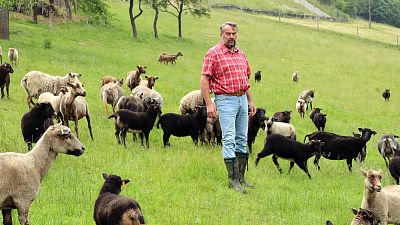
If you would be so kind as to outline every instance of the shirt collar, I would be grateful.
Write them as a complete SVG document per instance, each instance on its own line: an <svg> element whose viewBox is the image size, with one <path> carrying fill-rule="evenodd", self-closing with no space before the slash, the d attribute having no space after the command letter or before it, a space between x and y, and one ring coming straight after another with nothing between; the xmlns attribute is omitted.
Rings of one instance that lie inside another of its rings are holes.
<svg viewBox="0 0 400 225"><path fill-rule="evenodd" d="M223 52L223 53L230 52L231 52L224 44L223 42L220 42L219 47ZM240 50L238 48L234 47L233 52L237 52Z"/></svg>

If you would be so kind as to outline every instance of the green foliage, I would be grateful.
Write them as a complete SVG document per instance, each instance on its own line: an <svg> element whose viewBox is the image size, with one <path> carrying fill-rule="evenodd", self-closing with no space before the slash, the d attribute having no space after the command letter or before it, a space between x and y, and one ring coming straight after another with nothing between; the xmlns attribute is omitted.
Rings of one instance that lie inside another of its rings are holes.
<svg viewBox="0 0 400 225"><path fill-rule="evenodd" d="M160 0L158 5L162 11L167 12L167 11L173 14L177 17L181 10L180 6L183 4L182 11L189 11L191 15L199 17L205 16L209 17L210 13L210 11L207 6L203 0ZM173 9L172 11L170 7L174 8Z"/></svg>
<svg viewBox="0 0 400 225"><path fill-rule="evenodd" d="M51 49L52 47L52 41L48 39L44 39L43 43L43 47L46 49Z"/></svg>
<svg viewBox="0 0 400 225"><path fill-rule="evenodd" d="M96 24L103 23L106 25L110 23L110 20L112 16L110 12L109 6L106 4L104 0L78 0L78 7L84 14L87 18L88 19L88 23L92 24Z"/></svg>

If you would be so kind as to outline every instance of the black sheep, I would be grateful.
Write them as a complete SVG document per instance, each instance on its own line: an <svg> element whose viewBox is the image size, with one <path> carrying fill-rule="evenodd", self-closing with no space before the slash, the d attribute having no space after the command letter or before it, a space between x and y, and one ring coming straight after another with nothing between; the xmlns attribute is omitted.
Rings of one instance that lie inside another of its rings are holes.
<svg viewBox="0 0 400 225"><path fill-rule="evenodd" d="M365 145L362 149L358 155L356 159L359 163L363 163L366 157L367 151L367 145ZM353 132L353 136L357 138L361 138L361 134L358 134Z"/></svg>
<svg viewBox="0 0 400 225"><path fill-rule="evenodd" d="M254 76L255 80L255 82L261 82L261 71L257 71Z"/></svg>
<svg viewBox="0 0 400 225"><path fill-rule="evenodd" d="M261 108L257 108L255 115L249 117L248 126L247 142L249 150L249 153L252 153L252 144L254 143L259 129L263 127L265 128L265 122L266 118L265 116L266 110Z"/></svg>
<svg viewBox="0 0 400 225"><path fill-rule="evenodd" d="M36 143L49 126L53 125L52 118L56 116L55 112L52 106L49 102L42 102L36 104L26 113L22 116L21 123L21 129L24 140L27 144L28 150L32 150L32 143Z"/></svg>
<svg viewBox="0 0 400 225"><path fill-rule="evenodd" d="M396 150L394 156L391 160L389 164L389 170L392 176L396 181L397 185L400 185L399 181L400 179L400 150Z"/></svg>
<svg viewBox="0 0 400 225"><path fill-rule="evenodd" d="M13 73L14 71L11 65L7 63L5 63L0 65L0 82L1 94L1 98L4 98L4 87L6 87L7 97L8 99L9 97L9 93L10 77L10 73Z"/></svg>
<svg viewBox="0 0 400 225"><path fill-rule="evenodd" d="M390 95L390 89L386 89L382 94L382 97L386 100L384 101L389 101Z"/></svg>
<svg viewBox="0 0 400 225"><path fill-rule="evenodd" d="M317 113L321 113L322 108L313 108L310 113L310 119L313 120L315 114Z"/></svg>
<svg viewBox="0 0 400 225"><path fill-rule="evenodd" d="M125 185L130 182L128 179L123 179L116 175L108 175L104 172L102 175L105 181L101 189L98 197L95 203L94 208L94 213L93 215L96 225L134 225L145 224L144 218L139 204L134 200L128 197L122 196L118 194L120 194L122 185Z"/></svg>
<svg viewBox="0 0 400 225"><path fill-rule="evenodd" d="M326 114L321 113L317 112L319 113L315 113L313 120L312 120L315 126L318 130L319 131L324 131L326 123Z"/></svg>
<svg viewBox="0 0 400 225"><path fill-rule="evenodd" d="M292 111L283 111L281 112L276 112L273 117L274 117L278 120L275 122L279 122L290 123L291 116L290 116Z"/></svg>
<svg viewBox="0 0 400 225"><path fill-rule="evenodd" d="M198 139L199 134L203 132L206 125L207 119L207 108L203 106L199 106L201 107L196 107L196 111L194 115L181 115L173 113L168 113L161 116L157 124L157 130L160 124L163 131L163 141L164 147L170 146L169 137L173 135L178 137L191 136L194 143L197 145Z"/></svg>
<svg viewBox="0 0 400 225"><path fill-rule="evenodd" d="M308 143L304 144L278 134L270 134L266 139L264 147L262 151L258 154L255 163L257 167L260 159L273 154L272 158L274 163L278 169L280 173L282 173L282 169L277 161L278 157L285 159L290 160L290 167L288 173L289 174L295 163L306 173L311 180L311 176L308 171L307 164L307 160L314 155L321 153L321 147L325 144L317 140L313 140Z"/></svg>

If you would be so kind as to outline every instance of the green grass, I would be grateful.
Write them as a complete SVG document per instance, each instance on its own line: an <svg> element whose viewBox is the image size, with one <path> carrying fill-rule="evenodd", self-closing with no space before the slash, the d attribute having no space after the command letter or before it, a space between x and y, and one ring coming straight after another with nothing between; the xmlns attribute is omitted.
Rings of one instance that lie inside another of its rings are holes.
<svg viewBox="0 0 400 225"><path fill-rule="evenodd" d="M148 224L268 224L313 225L324 224L328 218L336 224L348 224L353 217L349 207L359 207L362 199L363 179L357 163L353 164L354 173L348 173L345 161L321 160L321 172L317 171L310 161L309 169L313 179L309 180L298 167L294 168L291 175L279 174L269 157L261 160L257 169L253 166L256 155L262 148L264 136L260 131L255 143L246 180L257 187L247 195L241 195L227 188L227 176L221 155L221 147L194 146L189 137L181 138L171 137L171 148L162 148L162 131L155 129L150 133L150 149L142 148L138 142L132 143L129 137L127 148L116 145L113 121L108 119L99 96L100 78L108 73L122 79L139 64L147 65L147 75L156 75L160 78L155 87L164 97L163 113L178 112L179 99L188 92L198 88L202 62L205 52L219 41L218 27L224 21L236 21L240 28L238 45L246 52L253 72L261 69L263 77L260 85L251 80L253 97L257 106L266 108L268 115L284 110L293 110L292 123L296 127L298 139L302 140L305 135L316 130L309 118L301 119L295 111L295 102L300 91L310 88L316 91L314 106L322 108L328 114L326 130L348 136L359 127L368 127L378 132L368 143L368 154L364 167L384 170L383 186L394 183L375 147L379 136L386 132L400 134L397 115L400 99L396 93L399 88L397 76L400 69L398 48L377 42L357 39L349 35L325 31L318 32L314 29L275 21L261 17L227 11L213 10L210 18L197 19L185 14L183 22L183 39L177 38L177 23L175 17L161 13L159 23L159 41L152 38L152 11L147 8L138 20L139 38L135 40L130 37L131 32L127 13L128 3L115 0L110 2L114 18L111 27L94 26L77 23L56 25L49 31L46 24L35 25L15 15L11 16L11 41L0 41L2 48L17 47L20 54L20 64L11 78L11 98L0 100L0 137L1 151L27 152L20 130L20 118L27 111L26 94L20 86L20 80L28 71L37 70L56 75L62 75L72 71L82 73L82 80L88 94L86 98L91 112L94 141L89 138L86 121L81 120L79 125L81 140L85 145L87 151L80 157L60 155L42 183L39 197L33 202L30 213L31 224L52 225L81 225L94 224L92 217L94 203L102 183L101 172L113 173L132 180L122 194L136 199L140 204ZM179 58L175 66L159 64L157 60L160 53L181 51L185 56ZM381 93L386 87L392 90L391 102L384 102ZM301 81L296 85L291 82L291 74L296 70L300 71ZM50 50L43 47L44 39L51 40L53 46ZM281 160L281 164L286 174L289 163Z"/></svg>

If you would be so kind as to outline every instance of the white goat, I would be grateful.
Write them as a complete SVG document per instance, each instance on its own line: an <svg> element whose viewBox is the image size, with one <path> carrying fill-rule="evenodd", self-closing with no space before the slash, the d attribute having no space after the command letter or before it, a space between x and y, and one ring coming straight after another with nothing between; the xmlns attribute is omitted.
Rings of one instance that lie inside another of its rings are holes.
<svg viewBox="0 0 400 225"><path fill-rule="evenodd" d="M310 105L310 109L314 108L312 107L312 103L314 96L315 95L314 90L305 90L301 92L300 91L298 98L299 99L304 99L307 104L307 108L308 110L308 105Z"/></svg>
<svg viewBox="0 0 400 225"><path fill-rule="evenodd" d="M62 125L54 125L49 127L31 151L25 154L10 152L0 153L0 208L3 214L3 221L8 221L4 224L12 224L11 210L16 208L18 212L18 218L21 225L29 225L29 208L33 201L37 198L41 181L42 181L59 153L79 156L84 153L84 147L80 141L71 133L69 128Z"/></svg>
<svg viewBox="0 0 400 225"><path fill-rule="evenodd" d="M108 114L108 111L107 104L111 104L113 112L115 112L115 106L116 106L119 99L123 96L124 96L124 92L121 86L122 86L122 83L118 82L116 83L108 83L102 86L101 90L100 91L100 96L103 101L105 104L106 113Z"/></svg>
<svg viewBox="0 0 400 225"><path fill-rule="evenodd" d="M305 100L301 99L298 99L296 103L296 110L299 112L300 116L300 117L304 118L304 117L306 113L307 108L307 104Z"/></svg>
<svg viewBox="0 0 400 225"><path fill-rule="evenodd" d="M378 150L380 154L381 154L385 161L386 166L387 168L390 161L390 157L393 157L395 153L395 151L400 151L400 146L398 142L395 138L397 138L399 137L392 134L385 134L383 135L382 135L378 142ZM387 157L387 161L386 159Z"/></svg>
<svg viewBox="0 0 400 225"><path fill-rule="evenodd" d="M61 118L59 118L62 122L62 119L60 115L60 105L61 99L65 94L68 90L66 87L61 87L59 95L56 96L49 92L45 92L40 95L38 99L38 102L46 102L44 101L50 102L56 114Z"/></svg>
<svg viewBox="0 0 400 225"><path fill-rule="evenodd" d="M201 92L201 90L195 90L186 94L186 95L181 98L179 107L179 111L180 111L182 115L190 114L194 114L194 109L195 111L196 106L200 106L205 105L203 96Z"/></svg>
<svg viewBox="0 0 400 225"><path fill-rule="evenodd" d="M361 170L362 174L365 176L364 183L365 186L361 208L369 210L377 217L381 225L385 225L393 223L396 224L400 224L400 185L393 185L382 188L381 183L382 175L382 171L375 171L371 170L369 171Z"/></svg>
<svg viewBox="0 0 400 225"><path fill-rule="evenodd" d="M12 65L13 66L17 66L17 62L19 58L18 54L18 50L15 48L9 48L8 51L8 56L10 61Z"/></svg>
<svg viewBox="0 0 400 225"><path fill-rule="evenodd" d="M266 136L267 136L271 134L279 134L283 136L287 137L293 140L296 140L296 132L294 126L291 124L286 123L282 122L276 122L277 120L277 118L273 117L267 117L265 121L265 132Z"/></svg>

